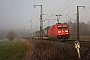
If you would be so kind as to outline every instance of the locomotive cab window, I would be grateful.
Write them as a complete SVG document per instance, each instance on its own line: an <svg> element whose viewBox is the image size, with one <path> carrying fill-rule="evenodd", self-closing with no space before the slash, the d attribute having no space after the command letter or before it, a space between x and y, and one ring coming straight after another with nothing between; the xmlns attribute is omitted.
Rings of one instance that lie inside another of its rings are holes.
<svg viewBox="0 0 90 60"><path fill-rule="evenodd" d="M63 26L58 26L58 29L61 29L62 27Z"/></svg>
<svg viewBox="0 0 90 60"><path fill-rule="evenodd" d="M63 25L63 28L67 28L67 25Z"/></svg>

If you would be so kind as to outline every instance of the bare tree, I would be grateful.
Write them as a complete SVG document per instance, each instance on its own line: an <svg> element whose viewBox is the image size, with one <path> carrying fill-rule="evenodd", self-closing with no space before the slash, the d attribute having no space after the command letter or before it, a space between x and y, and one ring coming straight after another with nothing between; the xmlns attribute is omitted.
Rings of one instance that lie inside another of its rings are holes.
<svg viewBox="0 0 90 60"><path fill-rule="evenodd" d="M8 39L12 40L16 37L16 33L13 31L11 31L7 33L7 37Z"/></svg>

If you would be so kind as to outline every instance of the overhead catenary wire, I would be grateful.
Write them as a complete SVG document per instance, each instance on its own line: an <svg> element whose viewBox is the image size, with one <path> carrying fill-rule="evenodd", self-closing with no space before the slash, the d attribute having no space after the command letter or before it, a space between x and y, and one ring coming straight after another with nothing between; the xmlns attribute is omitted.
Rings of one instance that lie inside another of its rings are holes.
<svg viewBox="0 0 90 60"><path fill-rule="evenodd" d="M83 12L83 10L79 13L81 14L89 10L90 8L89 6L89 8L84 10ZM90 2L89 0L86 4L85 2L85 5L89 4Z"/></svg>
<svg viewBox="0 0 90 60"><path fill-rule="evenodd" d="M90 1L89 1L84 4L82 5L86 5L90 3ZM69 14L75 11L76 11L76 9L68 13ZM80 10L83 11L83 10L84 9Z"/></svg>
<svg viewBox="0 0 90 60"><path fill-rule="evenodd" d="M35 8L33 8L32 13L30 19L31 20L34 13ZM35 0L34 1L34 6L35 4Z"/></svg>
<svg viewBox="0 0 90 60"><path fill-rule="evenodd" d="M81 14L89 10L90 8L89 6L89 8L84 10L83 8L80 13ZM84 4L85 5L86 5L90 3L90 1L89 1ZM76 9L72 11L72 12L76 11ZM70 13L69 11L68 16ZM76 15L75 13L74 15ZM69 16L69 18L70 18L70 17ZM72 20L72 17L71 18Z"/></svg>
<svg viewBox="0 0 90 60"><path fill-rule="evenodd" d="M69 6L75 2L75 0L74 0L68 5L67 6L63 11L62 10L60 14L66 10Z"/></svg>
<svg viewBox="0 0 90 60"><path fill-rule="evenodd" d="M54 15L60 10L64 7L63 6L68 2L65 2L55 13L50 15L50 16L43 20L46 20Z"/></svg>
<svg viewBox="0 0 90 60"><path fill-rule="evenodd" d="M90 8L90 6L87 10L86 8L83 12L83 8L80 13L81 14L89 10ZM84 4L85 5L86 5L90 3L90 1L89 1ZM72 19L72 17L68 16L68 17ZM77 9L73 10L76 11L76 10ZM70 14L70 13L69 12L69 14Z"/></svg>
<svg viewBox="0 0 90 60"><path fill-rule="evenodd" d="M35 8L34 7L30 18L31 19L34 13Z"/></svg>
<svg viewBox="0 0 90 60"><path fill-rule="evenodd" d="M53 14L45 19L43 20L46 20L54 15L60 10L61 10L64 5L69 2L68 1L68 0L61 6L61 8L58 8L60 9ZM74 3L75 0L74 0L68 5L67 6L60 14L66 10L72 3Z"/></svg>
<svg viewBox="0 0 90 60"><path fill-rule="evenodd" d="M89 6L89 8L83 11L82 9L82 12L79 13L81 14L89 10L90 8ZM75 20L71 17L66 14L69 18L73 19L73 21L77 21Z"/></svg>
<svg viewBox="0 0 90 60"><path fill-rule="evenodd" d="M67 16L73 20L73 21L77 21L71 17L70 16L66 14L66 16Z"/></svg>
<svg viewBox="0 0 90 60"><path fill-rule="evenodd" d="M29 33L32 33L32 19L34 12L35 8L33 8L30 18L30 21L27 22L30 22L31 27L29 28L31 28L31 32ZM34 0L34 4L35 4L35 0ZM30 38L31 40L31 37Z"/></svg>
<svg viewBox="0 0 90 60"><path fill-rule="evenodd" d="M33 8L30 18L30 22L32 19L32 17L34 13L35 8ZM34 4L35 4L35 0L34 0ZM26 25L26 24L25 23L25 25Z"/></svg>
<svg viewBox="0 0 90 60"><path fill-rule="evenodd" d="M86 4L85 2L85 5L89 3L90 2L89 0Z"/></svg>
<svg viewBox="0 0 90 60"><path fill-rule="evenodd" d="M87 9L79 13L81 14L89 10L90 8Z"/></svg>

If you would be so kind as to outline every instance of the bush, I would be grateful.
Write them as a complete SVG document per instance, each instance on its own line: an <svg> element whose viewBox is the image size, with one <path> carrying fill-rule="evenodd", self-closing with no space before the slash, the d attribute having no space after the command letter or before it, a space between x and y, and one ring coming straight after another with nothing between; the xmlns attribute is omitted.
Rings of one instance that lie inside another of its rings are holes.
<svg viewBox="0 0 90 60"><path fill-rule="evenodd" d="M16 37L16 33L12 31L11 31L7 33L7 38L11 40L12 40Z"/></svg>

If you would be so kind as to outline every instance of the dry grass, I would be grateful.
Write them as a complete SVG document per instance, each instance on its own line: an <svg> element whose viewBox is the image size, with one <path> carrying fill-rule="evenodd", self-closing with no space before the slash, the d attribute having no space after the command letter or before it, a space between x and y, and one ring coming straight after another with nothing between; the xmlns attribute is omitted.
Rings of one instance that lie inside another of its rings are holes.
<svg viewBox="0 0 90 60"><path fill-rule="evenodd" d="M90 36L80 36L80 40L90 40ZM74 38L74 40L77 39L77 36L70 36L70 40L71 38L73 40Z"/></svg>
<svg viewBox="0 0 90 60"><path fill-rule="evenodd" d="M90 40L90 36L80 36L80 40Z"/></svg>
<svg viewBox="0 0 90 60"><path fill-rule="evenodd" d="M32 56L33 57L29 60L78 60L78 58L77 53L75 48L69 45L61 43L61 44L56 43L56 44L53 45L53 43L47 42L43 41L45 42L40 42L36 44L35 43L34 50Z"/></svg>
<svg viewBox="0 0 90 60"><path fill-rule="evenodd" d="M63 43L58 42L44 41L43 42L40 40L33 40L28 42L31 44L29 44L29 48L28 53L26 60L90 60L90 50L87 48L81 47L80 49L81 55L81 59L78 58L77 51L74 46L75 45L71 45Z"/></svg>

